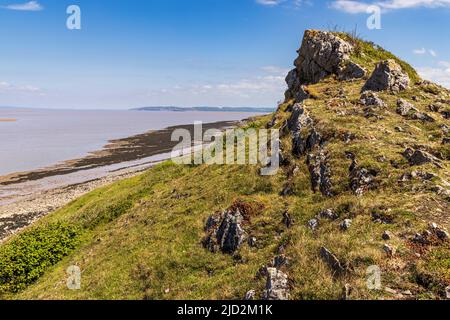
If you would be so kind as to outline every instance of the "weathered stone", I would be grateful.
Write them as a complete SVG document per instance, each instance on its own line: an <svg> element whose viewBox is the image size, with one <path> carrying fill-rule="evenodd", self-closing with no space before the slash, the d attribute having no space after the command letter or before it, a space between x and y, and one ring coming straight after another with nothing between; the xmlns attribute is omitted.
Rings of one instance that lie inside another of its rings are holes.
<svg viewBox="0 0 450 320"><path fill-rule="evenodd" d="M205 228L209 235L203 240L203 245L212 252L216 252L220 250L224 253L234 253L242 244L246 238L246 234L242 227L243 217L237 208L235 211L226 211L219 216L208 218Z"/></svg>
<svg viewBox="0 0 450 320"><path fill-rule="evenodd" d="M353 49L351 45L330 32L324 32L312 30L307 30L304 35L301 47L298 52L299 56L294 63L299 74L298 75L301 82L308 83L315 83L332 74L341 74L344 69L343 63L349 60L349 56Z"/></svg>
<svg viewBox="0 0 450 320"><path fill-rule="evenodd" d="M368 107L385 108L386 106L385 102L380 98L379 98L377 94L371 91L365 91L367 92L363 92L360 98L361 103L365 106Z"/></svg>
<svg viewBox="0 0 450 320"><path fill-rule="evenodd" d="M392 233L388 231L385 231L382 236L382 239L387 241L392 239L393 237Z"/></svg>
<svg viewBox="0 0 450 320"><path fill-rule="evenodd" d="M412 114L418 112L418 111L413 104L410 103L403 99L398 99L397 104L397 113L403 116L407 116Z"/></svg>
<svg viewBox="0 0 450 320"><path fill-rule="evenodd" d="M383 247L383 249L388 255L388 256L392 257L394 256L396 252L396 248L393 247L387 244L386 243Z"/></svg>
<svg viewBox="0 0 450 320"><path fill-rule="evenodd" d="M301 129L311 125L313 121L312 120L301 104L296 104L293 106L293 110L291 116L288 121L287 126L288 124L288 129L292 132L296 132L301 130Z"/></svg>
<svg viewBox="0 0 450 320"><path fill-rule="evenodd" d="M266 287L263 296L263 300L288 300L290 296L289 294L288 277L285 273L275 268L267 268L267 276Z"/></svg>
<svg viewBox="0 0 450 320"><path fill-rule="evenodd" d="M331 209L328 209L324 210L319 213L319 217L325 219L331 220L335 220L339 218L339 216Z"/></svg>
<svg viewBox="0 0 450 320"><path fill-rule="evenodd" d="M338 72L338 79L341 80L350 80L363 78L366 74L367 73L365 69L359 65L351 61L348 61L345 65L344 69L343 70Z"/></svg>
<svg viewBox="0 0 450 320"><path fill-rule="evenodd" d="M357 166L356 160L354 159L350 167L350 176L349 174L350 182L350 187L353 192L358 196L362 196L366 192L371 189L375 187L375 178L378 173L373 170L369 170L365 168L361 168Z"/></svg>
<svg viewBox="0 0 450 320"><path fill-rule="evenodd" d="M287 228L291 228L293 226L294 222L294 221L288 211L284 211L283 213L283 217L282 222Z"/></svg>
<svg viewBox="0 0 450 320"><path fill-rule="evenodd" d="M257 243L257 241L256 237L252 237L248 238L248 245L251 247L256 247Z"/></svg>
<svg viewBox="0 0 450 320"><path fill-rule="evenodd" d="M411 115L411 119L416 120L422 121L425 122L435 122L436 120L432 117L429 115L425 113L418 112Z"/></svg>
<svg viewBox="0 0 450 320"><path fill-rule="evenodd" d="M286 82L288 86L288 88L286 92L285 93L285 97L286 101L292 100L293 98L295 102L299 103L309 98L309 96L305 89L305 88L302 82L300 81L297 69L292 69L288 74L286 78Z"/></svg>
<svg viewBox="0 0 450 320"><path fill-rule="evenodd" d="M252 290L248 291L245 295L244 300L248 301L255 300L256 295L256 291L255 290Z"/></svg>
<svg viewBox="0 0 450 320"><path fill-rule="evenodd" d="M369 79L364 86L362 91L372 90L370 91L383 91L385 90L393 92L399 92L404 90L408 88L410 80L407 74L403 72L401 67L395 60L389 59L391 60L386 60L379 63Z"/></svg>
<svg viewBox="0 0 450 320"><path fill-rule="evenodd" d="M447 286L445 289L446 299L450 300L450 286Z"/></svg>
<svg viewBox="0 0 450 320"><path fill-rule="evenodd" d="M338 274L343 273L345 270L338 258L326 248L322 247L320 250L320 255L322 259L326 262L331 269Z"/></svg>
<svg viewBox="0 0 450 320"><path fill-rule="evenodd" d="M436 224L435 223L431 223L433 224L430 224L431 231L440 239L443 240L448 240L449 238L449 234L447 231Z"/></svg>
<svg viewBox="0 0 450 320"><path fill-rule="evenodd" d="M272 267L279 269L283 267L283 266L287 266L289 263L289 259L283 254L280 255L275 257L272 262Z"/></svg>
<svg viewBox="0 0 450 320"><path fill-rule="evenodd" d="M419 166L428 163L436 163L440 161L435 157L427 152L426 152L422 150L414 150L410 148L408 148L404 151L403 155L408 161L412 166L419 165Z"/></svg>
<svg viewBox="0 0 450 320"><path fill-rule="evenodd" d="M321 150L315 154L309 154L307 158L307 164L310 172L311 178L312 190L315 192L320 191L323 195L328 196L332 196L331 187L332 186L331 179L331 170L328 164L328 160L325 152Z"/></svg>
<svg viewBox="0 0 450 320"><path fill-rule="evenodd" d="M315 231L318 227L319 223L318 219L314 219L316 218L309 220L308 222L308 226L311 230Z"/></svg>
<svg viewBox="0 0 450 320"><path fill-rule="evenodd" d="M346 231L351 227L352 221L351 219L345 219L340 225L340 227L342 231Z"/></svg>
<svg viewBox="0 0 450 320"><path fill-rule="evenodd" d="M304 35L301 47L298 51L299 57L294 61L295 68L289 72L286 78L286 82L288 86L285 96L287 100L294 99L298 103L310 97L302 85L316 83L328 76L335 74L339 80L348 80L365 77L366 71L361 66L351 61L349 57L353 49L352 45L330 32L326 32L313 30L307 30Z"/></svg>

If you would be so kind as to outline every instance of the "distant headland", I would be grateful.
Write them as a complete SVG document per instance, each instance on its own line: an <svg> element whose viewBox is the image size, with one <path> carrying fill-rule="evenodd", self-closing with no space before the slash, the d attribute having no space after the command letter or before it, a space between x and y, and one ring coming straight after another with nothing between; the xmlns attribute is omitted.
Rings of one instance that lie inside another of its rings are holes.
<svg viewBox="0 0 450 320"><path fill-rule="evenodd" d="M164 106L153 106L149 107L145 107L130 109L136 111L151 111L155 112L159 111L182 112L196 111L207 112L253 112L270 113L275 111L275 108L248 107L210 107L206 106L194 107L186 107Z"/></svg>

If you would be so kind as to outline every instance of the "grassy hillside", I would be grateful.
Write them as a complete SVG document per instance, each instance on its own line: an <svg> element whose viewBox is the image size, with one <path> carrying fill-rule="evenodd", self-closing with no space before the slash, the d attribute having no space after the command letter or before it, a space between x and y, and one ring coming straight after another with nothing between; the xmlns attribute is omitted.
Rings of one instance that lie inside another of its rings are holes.
<svg viewBox="0 0 450 320"><path fill-rule="evenodd" d="M450 92L434 84L418 83L399 95L380 93L387 106L369 117L359 102L361 89L366 80L340 82L330 77L306 89L312 97L304 102L304 107L315 121L316 129L327 138L326 151L330 160L332 188L332 198L312 191L310 174L305 159L294 157L291 152L291 136L285 135L281 142L290 162L274 176L261 177L257 166L181 166L168 162L158 165L141 176L119 182L93 192L44 218L0 247L0 297L10 299L242 299L247 291L253 289L260 295L265 285L265 278L257 275L260 269L278 255L282 246L289 263L283 268L289 276L292 299L341 299L344 286L351 286L350 299L394 298L399 299L429 299L444 298L444 288L450 284L450 242L435 239L428 245L419 245L411 241L415 234L428 228L430 221L445 227L450 227L449 200L436 186L449 190L449 146L442 143L446 135L442 128L450 123L439 113L430 111L429 106L438 101L450 101ZM258 240L254 248L246 244L234 255L208 252L202 245L207 217L237 204L250 208L245 226L247 233ZM359 166L377 173L375 186L361 196L354 195L350 187L348 153L354 153ZM402 154L407 146L424 146L442 160L440 167L431 163L412 168ZM403 117L396 112L398 97L414 103L416 108L433 116L436 122L424 122ZM275 116L278 129L290 117L293 101L286 101L276 114L258 118L247 126L263 128ZM366 285L366 268L376 264L382 269L382 286L395 289L400 295L381 290L371 292ZM358 62L371 69L387 53L364 42L366 49ZM345 267L345 273L337 275L320 257L319 252L323 245L333 252ZM70 290L66 288L67 267L78 264L82 271L82 290ZM323 210L332 208L339 215L335 221L322 220L314 232L307 223ZM428 180L417 178L401 181L402 176L418 170L434 175ZM388 256L382 249L386 243L397 249L395 256ZM340 224L349 217L353 223L347 231L341 231ZM286 211L295 222L289 228L282 222ZM287 183L292 187L292 195L281 197L280 193ZM381 237L386 230L392 233L392 240L385 240Z"/></svg>

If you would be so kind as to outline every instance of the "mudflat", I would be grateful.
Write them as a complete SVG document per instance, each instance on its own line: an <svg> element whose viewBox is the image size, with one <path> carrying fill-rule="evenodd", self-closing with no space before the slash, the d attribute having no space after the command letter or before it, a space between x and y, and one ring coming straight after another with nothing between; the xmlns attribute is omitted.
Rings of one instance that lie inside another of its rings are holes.
<svg viewBox="0 0 450 320"><path fill-rule="evenodd" d="M170 140L173 130L180 129L187 129L193 137L194 125L179 125L156 131L152 131L122 139L110 141L102 150L96 151L83 158L71 160L46 168L28 172L18 173L0 177L0 242L4 241L12 235L35 222L42 217L60 208L79 197L95 189L119 180L135 176L169 157L172 150L179 142ZM237 126L241 121L223 121L213 123L203 124L203 132L212 128L222 130Z"/></svg>

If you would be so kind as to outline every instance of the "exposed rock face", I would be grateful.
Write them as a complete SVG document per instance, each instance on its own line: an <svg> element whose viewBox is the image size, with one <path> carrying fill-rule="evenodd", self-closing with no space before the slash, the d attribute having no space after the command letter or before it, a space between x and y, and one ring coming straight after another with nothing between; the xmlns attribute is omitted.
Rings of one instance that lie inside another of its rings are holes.
<svg viewBox="0 0 450 320"><path fill-rule="evenodd" d="M304 128L310 126L313 122L313 121L309 115L305 110L301 104L297 103L293 107L292 113L290 118L288 121L288 128L291 132L295 132L299 131Z"/></svg>
<svg viewBox="0 0 450 320"><path fill-rule="evenodd" d="M341 80L347 80L358 79L363 78L366 74L367 73L365 69L359 65L351 61L348 61L345 66L342 72L338 73L338 79Z"/></svg>
<svg viewBox="0 0 450 320"><path fill-rule="evenodd" d="M267 278L266 287L263 296L263 300L289 300L289 295L288 278L286 274L279 270L275 268L267 268Z"/></svg>
<svg viewBox="0 0 450 320"><path fill-rule="evenodd" d="M212 216L207 221L205 229L208 233L208 235L203 241L203 245L212 252L216 252L220 250L224 253L232 254L240 247L247 237L246 233L242 227L243 217L237 208L235 211L226 211L218 216Z"/></svg>
<svg viewBox="0 0 450 320"><path fill-rule="evenodd" d="M294 99L299 102L309 98L302 85L316 83L328 76L334 74L341 80L347 80L364 77L366 72L363 68L350 60L350 54L354 48L347 42L330 32L326 32L313 30L307 30L304 35L301 47L298 51L299 56L294 63L295 67L287 76L286 81L288 85L288 89L285 95L287 100Z"/></svg>
<svg viewBox="0 0 450 320"><path fill-rule="evenodd" d="M305 90L303 83L301 82L299 78L298 72L295 68L288 73L288 74L286 78L286 82L288 86L288 89L285 94L285 99L288 100L294 99L297 102L301 102L309 98L308 94Z"/></svg>
<svg viewBox="0 0 450 320"><path fill-rule="evenodd" d="M326 262L332 270L338 274L342 274L345 270L338 258L330 251L327 248L323 247L320 250L320 255L324 262Z"/></svg>
<svg viewBox="0 0 450 320"><path fill-rule="evenodd" d="M409 76L403 72L401 66L394 61L396 60L389 59L391 60L386 60L379 63L369 79L363 87L362 91L367 91L369 90L378 92L379 91L385 91L385 90L397 93L404 90L408 88L410 81Z"/></svg>
<svg viewBox="0 0 450 320"><path fill-rule="evenodd" d="M328 196L332 196L331 187L332 186L331 179L331 170L328 164L328 160L326 155L324 151L321 150L315 154L309 154L307 158L307 164L310 172L311 178L312 190L315 192L320 191L323 195Z"/></svg>

